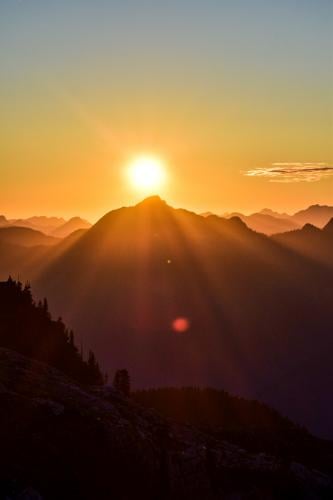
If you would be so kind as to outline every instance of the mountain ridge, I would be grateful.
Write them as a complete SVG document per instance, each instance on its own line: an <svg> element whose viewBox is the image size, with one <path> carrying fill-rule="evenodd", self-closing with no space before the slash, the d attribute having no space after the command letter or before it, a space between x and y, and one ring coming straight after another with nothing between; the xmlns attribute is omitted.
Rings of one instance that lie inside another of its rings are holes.
<svg viewBox="0 0 333 500"><path fill-rule="evenodd" d="M0 240L9 243L14 244L25 247L39 246L43 246L56 245L60 240L54 237L46 235L43 232L35 230L31 228L18 226L10 226L6 227L0 227Z"/></svg>
<svg viewBox="0 0 333 500"><path fill-rule="evenodd" d="M81 218L76 216L77 217L73 217L67 221L63 224L54 229L51 234L55 237L61 238L65 238L75 231L83 229L89 229L92 225L87 221Z"/></svg>
<svg viewBox="0 0 333 500"><path fill-rule="evenodd" d="M106 371L115 370L113 357L130 370L137 387L148 387L153 379L158 385L209 385L248 397L262 400L323 436L333 436L333 410L329 405L323 380L330 380L332 369L328 356L331 351L330 325L332 318L330 290L333 282L331 240L321 229L316 231L320 245L315 255L311 254L312 235L305 231L286 233L282 236L270 237L254 232L238 219L224 219L217 216L204 217L182 209L175 209L158 201L158 209L147 204L113 210L100 219L92 228L77 235L61 251L57 245L35 260L29 270L22 272L22 259L17 263L16 272L31 281L39 296L49 296L51 310L64 317L65 321L81 334L82 345L91 345ZM181 335L174 330L174 323L179 317L187 329ZM302 240L298 246L290 241L300 235ZM312 387L310 397L304 387Z"/></svg>
<svg viewBox="0 0 333 500"><path fill-rule="evenodd" d="M267 208L257 212L247 215L240 213L225 214L224 217L228 218L234 215L236 215L242 219L251 229L268 235L272 235L290 231L302 228L305 224L309 223L319 228L323 228L333 216L333 206L315 204L291 214L283 213L279 213Z"/></svg>
<svg viewBox="0 0 333 500"><path fill-rule="evenodd" d="M39 291L50 297L50 304L83 334L83 343L91 342L104 367L112 365L107 346L112 342L112 350L123 365L128 366L139 387L149 386L149 380L173 385L204 384L220 387L245 396L263 395L263 399L285 412L287 393L300 391L300 380L294 376L294 359L303 366L300 372L308 371L307 379L316 385L317 411L326 422L319 425L307 406L307 397L302 389L302 400L293 409L290 405L290 417L315 429L330 429L322 410L326 396L320 385L321 371L329 370L326 358L329 347L330 297L327 293L333 277L321 261L309 261L308 257L294 252L282 241L252 231L238 219L227 220L215 216L205 217L180 209L174 209L156 199L153 203L113 210L103 217L63 254L46 268L36 282ZM189 318L190 330L180 337L172 331L172 322L179 317ZM282 365L285 372L282 388L287 391L269 391L268 387L277 387ZM317 372L316 356L322 352L322 363ZM170 361L178 356L183 360L183 364ZM99 320L98 330L94 326L96 316ZM74 302L68 299L69 295L77 298ZM173 367L172 373L168 370L169 362ZM272 357L273 363L266 362Z"/></svg>

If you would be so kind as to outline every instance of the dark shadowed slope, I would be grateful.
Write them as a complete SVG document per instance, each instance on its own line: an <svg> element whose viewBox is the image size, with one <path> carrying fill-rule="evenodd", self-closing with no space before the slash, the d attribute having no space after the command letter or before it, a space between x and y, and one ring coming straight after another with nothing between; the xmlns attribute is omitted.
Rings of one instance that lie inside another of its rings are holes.
<svg viewBox="0 0 333 500"><path fill-rule="evenodd" d="M332 346L331 326L333 317L331 304L332 274L326 265L290 250L287 245L253 232L238 218L227 220L214 216L205 218L183 210L175 210L159 199L151 198L136 206L113 211L105 216L66 251L49 263L36 282L40 294L50 297L51 308L64 316L67 322L81 332L84 345L91 345L107 370L125 366L130 370L135 384L139 386L164 385L213 385L242 395L265 400L300 423L323 435L333 435L333 412L330 389L333 373L331 360ZM180 322L173 322L178 318L186 318Z"/></svg>
<svg viewBox="0 0 333 500"><path fill-rule="evenodd" d="M169 387L140 390L133 392L131 397L141 405L155 409L161 414L176 421L215 431L259 433L269 432L274 439L274 434L293 432L308 436L307 432L290 421L271 408L255 400L248 400L233 396L226 392L210 388L188 387L177 388Z"/></svg>
<svg viewBox="0 0 333 500"><path fill-rule="evenodd" d="M48 236L40 232L29 228L19 227L6 227L0 229L0 280L6 280L10 274L16 278L20 277L25 280L33 277L40 269L42 264L46 262L48 256L52 249L57 247L62 240Z"/></svg>
<svg viewBox="0 0 333 500"><path fill-rule="evenodd" d="M90 498L153 498L235 498L262 498L263 491L278 498L296 494L316 499L319 494L330 494L332 490L332 443L318 440L270 408L256 401L247 401L213 389L186 388L181 390L170 388L138 392L125 399L119 391L101 385L101 375L96 361L91 352L88 362L84 361L75 346L73 336L60 320L52 321L45 301L37 305L33 302L29 287L10 279L0 284L0 438L1 444L0 473L0 498L35 498L39 491L43 499ZM135 401L157 408L160 415L137 405ZM52 367L61 368L67 375L81 383L81 387ZM45 365L31 358L50 362ZM167 420L162 415L170 417L178 423ZM23 357L17 351L31 356Z"/></svg>
<svg viewBox="0 0 333 500"><path fill-rule="evenodd" d="M76 242L82 237L86 230L81 229L60 240L43 235L41 241L45 242L45 238L51 238L51 241L56 240L57 244L51 245L40 244L36 246L24 246L17 244L9 243L0 239L0 280L6 280L10 274L15 278L20 277L25 280L31 280L36 278L49 263L51 261L57 258L65 252Z"/></svg>
<svg viewBox="0 0 333 500"><path fill-rule="evenodd" d="M36 304L33 300L29 285L22 286L22 284L9 278L6 282L0 282L0 346L14 350L38 360L46 362L60 369L74 379L81 383L92 384L102 384L104 380L95 359L94 354L90 352L88 362L84 361L75 344L73 331L67 329L61 319L52 320L46 299Z"/></svg>
<svg viewBox="0 0 333 500"><path fill-rule="evenodd" d="M35 362L12 351L0 349L0 437L1 443L0 466L0 498L41 498L45 500L74 499L78 500L105 499L130 500L134 499L159 500L173 499L178 500L249 499L258 500L295 498L313 500L332 497L332 474L324 467L317 470L298 461L296 457L250 452L210 434L199 431L192 427L172 423L150 410L144 409L110 389L94 390L80 387L56 370L44 364Z"/></svg>
<svg viewBox="0 0 333 500"><path fill-rule="evenodd" d="M302 229L281 234L275 235L273 239L291 250L316 262L321 262L330 268L333 268L333 217L322 230L310 224L306 224Z"/></svg>
<svg viewBox="0 0 333 500"><path fill-rule="evenodd" d="M16 278L20 275L29 278L33 275L32 270L39 266L44 257L45 251L48 251L49 247L33 247L29 248L8 243L0 240L0 280L6 280L10 274Z"/></svg>
<svg viewBox="0 0 333 500"><path fill-rule="evenodd" d="M319 470L323 468L328 472L333 472L333 442L319 440L315 438L303 428L297 426L290 420L282 416L276 411L258 401L245 399L233 396L227 392L210 388L186 387L179 388L165 387L161 388L141 390L132 393L131 398L143 406L154 409L164 416L180 423L194 426L214 436L238 445L245 449L250 449L254 452L262 452L279 455L287 461L291 459L302 462L312 468Z"/></svg>
<svg viewBox="0 0 333 500"><path fill-rule="evenodd" d="M0 242L8 243L13 245L17 245L25 247L29 247L41 245L47 246L48 245L54 245L58 243L59 239L54 237L48 236L41 232L29 228L12 226L13 227L8 227L0 228Z"/></svg>

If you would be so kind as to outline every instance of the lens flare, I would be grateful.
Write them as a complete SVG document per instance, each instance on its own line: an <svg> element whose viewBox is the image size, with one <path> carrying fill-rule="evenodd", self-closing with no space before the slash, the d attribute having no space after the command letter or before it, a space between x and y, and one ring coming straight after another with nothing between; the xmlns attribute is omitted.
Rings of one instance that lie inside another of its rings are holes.
<svg viewBox="0 0 333 500"><path fill-rule="evenodd" d="M184 317L177 317L172 323L172 328L174 332L179 333L184 333L188 331L190 327L190 322L188 318Z"/></svg>

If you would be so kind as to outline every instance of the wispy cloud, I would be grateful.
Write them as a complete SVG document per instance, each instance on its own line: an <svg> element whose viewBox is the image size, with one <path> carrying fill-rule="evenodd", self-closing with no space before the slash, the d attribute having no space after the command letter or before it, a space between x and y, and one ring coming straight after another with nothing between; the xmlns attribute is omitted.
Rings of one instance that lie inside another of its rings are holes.
<svg viewBox="0 0 333 500"><path fill-rule="evenodd" d="M244 176L255 177L263 177L268 178L269 182L291 183L294 182L315 182L328 177L333 176L333 165L321 162L304 163L298 162L292 163L274 163L270 166L266 167L257 167L243 172Z"/></svg>

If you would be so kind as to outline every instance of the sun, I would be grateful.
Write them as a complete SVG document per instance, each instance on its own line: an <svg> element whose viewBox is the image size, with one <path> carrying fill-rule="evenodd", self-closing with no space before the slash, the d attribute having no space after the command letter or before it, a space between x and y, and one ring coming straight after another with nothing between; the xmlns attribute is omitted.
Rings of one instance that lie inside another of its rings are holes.
<svg viewBox="0 0 333 500"><path fill-rule="evenodd" d="M135 158L129 165L128 172L130 181L134 188L145 193L157 192L164 184L166 180L166 170L164 162L160 158L146 155L142 155Z"/></svg>

